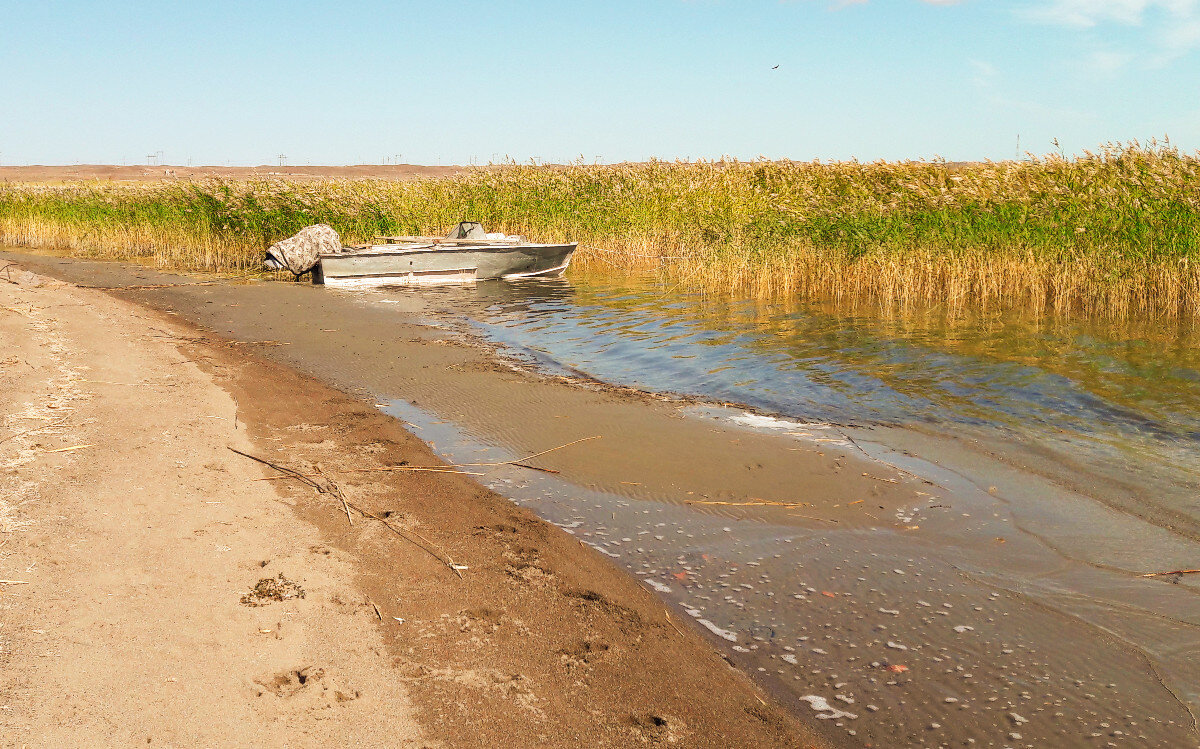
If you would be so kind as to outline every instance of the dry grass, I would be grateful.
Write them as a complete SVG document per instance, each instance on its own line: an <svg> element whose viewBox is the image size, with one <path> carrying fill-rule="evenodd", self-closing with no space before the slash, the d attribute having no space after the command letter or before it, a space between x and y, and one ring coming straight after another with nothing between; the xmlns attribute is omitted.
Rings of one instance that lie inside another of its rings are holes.
<svg viewBox="0 0 1200 749"><path fill-rule="evenodd" d="M266 245L314 222L329 222L351 242L382 233L440 233L460 219L480 220L493 229L527 234L541 240L579 240L578 266L612 272L657 272L688 288L765 297L869 301L885 305L1018 306L1045 312L1186 319L1200 318L1200 160L1163 144L1113 146L1069 160L1055 156L1013 162L954 165L938 162L868 163L722 162L547 166L505 165L474 170L454 177L397 182L378 180L176 182L123 184L101 182L0 187L0 242L59 249L91 257L140 258L164 267L239 272L254 269Z"/></svg>

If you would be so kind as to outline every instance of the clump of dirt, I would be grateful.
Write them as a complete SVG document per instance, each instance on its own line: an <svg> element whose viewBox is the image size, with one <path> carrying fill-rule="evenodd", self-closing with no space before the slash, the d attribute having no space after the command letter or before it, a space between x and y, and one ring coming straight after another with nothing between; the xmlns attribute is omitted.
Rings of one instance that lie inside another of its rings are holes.
<svg viewBox="0 0 1200 749"><path fill-rule="evenodd" d="M323 669L312 667L305 667L300 669L285 671L264 679L260 679L255 682L277 696L286 697L293 695L310 685L321 680L325 674ZM348 700L339 692L337 698L339 702Z"/></svg>
<svg viewBox="0 0 1200 749"><path fill-rule="evenodd" d="M266 578L260 579L250 592L243 595L240 600L242 604L250 606L263 606L273 602L279 602L290 599L297 598L303 599L305 595L303 588L295 582L287 579L281 572L276 578Z"/></svg>
<svg viewBox="0 0 1200 749"><path fill-rule="evenodd" d="M607 643L602 641L590 639L586 639L576 642L573 646L563 648L558 651L567 670L585 669L589 668L604 658L611 646Z"/></svg>

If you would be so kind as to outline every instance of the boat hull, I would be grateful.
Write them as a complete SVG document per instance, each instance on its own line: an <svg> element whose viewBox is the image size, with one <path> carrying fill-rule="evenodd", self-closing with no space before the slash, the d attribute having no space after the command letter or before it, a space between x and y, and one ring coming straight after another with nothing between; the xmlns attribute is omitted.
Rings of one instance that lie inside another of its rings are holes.
<svg viewBox="0 0 1200 749"><path fill-rule="evenodd" d="M383 286L456 284L471 283L480 280L561 276L568 268L576 243L557 245L503 245L446 247L436 249L381 245L362 250L332 254L322 254L313 274L313 282L341 288L362 288Z"/></svg>

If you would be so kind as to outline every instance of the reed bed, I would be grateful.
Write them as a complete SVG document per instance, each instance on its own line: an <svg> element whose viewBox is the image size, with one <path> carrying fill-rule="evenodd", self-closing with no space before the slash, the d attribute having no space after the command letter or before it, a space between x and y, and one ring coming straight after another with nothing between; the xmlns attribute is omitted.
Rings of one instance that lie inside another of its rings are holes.
<svg viewBox="0 0 1200 749"><path fill-rule="evenodd" d="M229 181L134 183L7 184L0 187L0 242L62 250L84 256L143 260L163 267L239 273L256 268L265 247L311 223L328 222L352 243L381 234L441 233L461 219L479 220L490 228L551 241L578 240L577 266L606 273L658 273L683 288L777 299L867 300L877 304L1020 307L1039 312L1105 316L1200 319L1200 157L1153 142L1112 145L1070 159L1054 155L1013 162L958 164L942 162L657 162L617 165L532 166L512 163L475 169L453 177L411 180Z"/></svg>

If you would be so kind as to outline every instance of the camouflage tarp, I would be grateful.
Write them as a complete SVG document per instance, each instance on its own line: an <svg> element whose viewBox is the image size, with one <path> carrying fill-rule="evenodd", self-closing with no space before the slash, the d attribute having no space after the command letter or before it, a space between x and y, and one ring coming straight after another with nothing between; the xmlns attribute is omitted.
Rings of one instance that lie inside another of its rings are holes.
<svg viewBox="0 0 1200 749"><path fill-rule="evenodd" d="M267 258L263 261L266 267L274 269L287 269L298 277L315 266L321 253L335 253L344 251L338 234L333 228L325 224L317 224L303 229L294 236L276 243L267 250Z"/></svg>
<svg viewBox="0 0 1200 749"><path fill-rule="evenodd" d="M480 222L470 221L461 221L447 234L447 238L452 239L483 239L488 237L487 233Z"/></svg>

